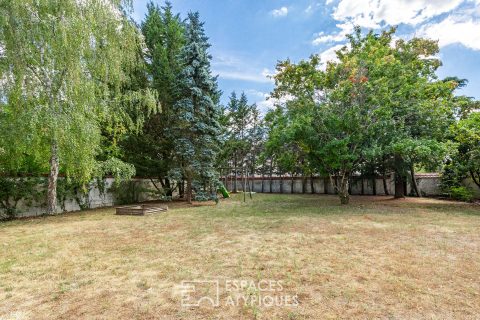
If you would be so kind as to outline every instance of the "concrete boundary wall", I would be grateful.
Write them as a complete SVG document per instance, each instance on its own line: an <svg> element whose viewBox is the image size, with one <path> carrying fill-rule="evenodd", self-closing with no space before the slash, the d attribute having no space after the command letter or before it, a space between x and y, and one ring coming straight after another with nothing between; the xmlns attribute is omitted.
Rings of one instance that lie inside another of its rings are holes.
<svg viewBox="0 0 480 320"><path fill-rule="evenodd" d="M102 193L96 186L90 189L87 197L86 197L88 205L90 209L114 206L117 202L116 196L110 189L114 182L114 178L105 178L105 192ZM42 215L46 210L45 205L37 204L30 204L20 201L17 206L17 217L29 217ZM148 189L153 190L154 187L150 179L132 179L133 184L134 182L136 188L144 190L143 192L139 192L138 197L139 202L152 200L151 194L144 191ZM57 213L77 211L82 210L74 198L68 198L65 202L65 209L61 209L61 204L57 201ZM59 180L64 178L60 177Z"/></svg>
<svg viewBox="0 0 480 320"><path fill-rule="evenodd" d="M259 193L295 193L336 194L329 178L317 177L313 177L313 193L312 190L312 178L292 177L287 176L282 178L277 176L271 178L267 177L255 177L249 179L251 191ZM386 195L382 177L375 178L375 187L373 179L356 177L352 179L350 189L351 195ZM418 187L421 193L425 196L437 196L441 194L439 189L440 179L439 174L424 174L416 177ZM386 180L388 194L393 194L395 189L393 175L389 175ZM234 177L227 177L227 181L226 186L229 191L233 191L235 182ZM239 176L236 183L237 187L237 191L243 191L243 182ZM410 184L407 184L407 192L410 192L411 188ZM221 180L225 185L225 176ZM246 191L249 191L248 186L245 187Z"/></svg>
<svg viewBox="0 0 480 320"><path fill-rule="evenodd" d="M296 177L292 178L287 176L282 178L276 176L271 179L266 176L264 177L256 177L249 180L251 191L261 193L263 184L263 193L283 193L288 194L292 193L299 194L335 194L334 190L328 178L314 177L312 181L308 178ZM99 189L95 187L90 190L88 194L88 200L89 208L94 208L109 207L118 204L115 194L110 189L115 181L112 177L105 180L105 191L103 194ZM441 177L437 174L419 174L416 179L420 192L425 196L437 196L441 195L439 187ZM356 177L352 181L351 190L352 195L374 195L373 179ZM17 207L17 217L25 217L38 216L44 213L46 209L44 205L36 204L29 204L20 202ZM151 200L155 200L147 190L154 190L155 188L150 179L137 178L132 180L138 190L144 190L138 193L138 202ZM81 210L75 199L72 198L65 201L65 210L62 209L59 202L57 208L57 213L76 211ZM385 195L383 180L380 176L375 179L375 187L376 195ZM394 192L394 181L393 176L388 176L386 183L388 191L391 196ZM472 181L466 179L465 184L475 191L476 196L480 198L480 189L475 186ZM226 186L229 191L233 190L234 177L228 177ZM238 176L237 185L237 191L243 191L243 181ZM411 186L407 184L407 192L411 193ZM225 184L225 177L220 180ZM250 191L247 186L246 191ZM312 190L312 183L313 182L313 193Z"/></svg>

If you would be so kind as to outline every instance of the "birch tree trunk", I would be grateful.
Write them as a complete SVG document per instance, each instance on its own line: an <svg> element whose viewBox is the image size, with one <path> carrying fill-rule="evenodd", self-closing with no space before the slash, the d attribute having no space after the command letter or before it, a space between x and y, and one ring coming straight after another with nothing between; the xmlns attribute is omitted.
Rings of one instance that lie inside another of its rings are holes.
<svg viewBox="0 0 480 320"><path fill-rule="evenodd" d="M50 215L55 214L56 210L57 194L57 183L59 171L59 167L58 148L56 140L53 140L51 147L50 170L49 174L47 196L47 210L46 214Z"/></svg>

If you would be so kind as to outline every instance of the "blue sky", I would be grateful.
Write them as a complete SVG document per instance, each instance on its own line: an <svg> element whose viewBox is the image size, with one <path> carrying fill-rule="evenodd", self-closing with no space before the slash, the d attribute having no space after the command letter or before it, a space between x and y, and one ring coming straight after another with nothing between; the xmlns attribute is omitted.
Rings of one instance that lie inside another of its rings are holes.
<svg viewBox="0 0 480 320"><path fill-rule="evenodd" d="M294 0L171 0L174 10L184 17L190 11L199 11L211 43L212 67L214 73L219 75L219 85L224 94L221 101L226 102L231 91L245 92L251 102L256 102L264 112L273 104L265 98L273 88L273 82L266 77L275 70L276 61L288 58L294 61L307 58L312 54L320 54L324 60L333 59L335 49L341 47L345 42L345 34L350 33L354 25L359 25L365 29L381 30L393 25L398 26L397 36L408 39L415 35L439 40L440 48L440 55L443 65L437 74L441 77L454 76L469 79L469 85L457 93L480 98L480 0ZM140 22L145 15L147 0L134 0L134 18ZM163 4L163 0L154 0L155 3Z"/></svg>

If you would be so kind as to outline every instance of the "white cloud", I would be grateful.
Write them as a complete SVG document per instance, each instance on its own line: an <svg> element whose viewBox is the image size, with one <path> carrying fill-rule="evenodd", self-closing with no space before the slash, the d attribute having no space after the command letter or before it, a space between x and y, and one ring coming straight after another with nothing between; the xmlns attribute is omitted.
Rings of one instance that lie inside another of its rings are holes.
<svg viewBox="0 0 480 320"><path fill-rule="evenodd" d="M329 61L338 61L336 54L336 52L345 46L345 44L338 44L320 53L320 59L323 64L324 62L324 66Z"/></svg>
<svg viewBox="0 0 480 320"><path fill-rule="evenodd" d="M255 90L257 89L248 89L244 92L247 94L253 96L257 98L260 98L265 99L269 97L269 94L261 91Z"/></svg>
<svg viewBox="0 0 480 320"><path fill-rule="evenodd" d="M440 46L444 46L454 43L459 43L476 50L480 50L480 0L366 0L362 1L354 0L340 0L333 9L332 17L340 23L336 25L339 31L329 34L322 32L316 34L312 44L317 45L329 43L345 42L347 34L352 33L354 24L369 29L378 29L390 26L403 24L416 27L416 35L439 40ZM438 18L445 14L449 15L439 22ZM332 0L326 0L328 4Z"/></svg>
<svg viewBox="0 0 480 320"><path fill-rule="evenodd" d="M380 26L381 24L392 25L404 24L415 25L422 23L438 15L452 11L466 0L371 0L360 1L356 0L341 0L331 16L336 20L341 21L349 21L356 25L367 28L372 28L372 26Z"/></svg>
<svg viewBox="0 0 480 320"><path fill-rule="evenodd" d="M278 8L280 9L275 9L270 12L272 16L277 17L282 17L287 16L288 12L288 8L284 6L285 7Z"/></svg>
<svg viewBox="0 0 480 320"><path fill-rule="evenodd" d="M263 69L261 74L265 77L269 78L273 83L273 79L270 79L275 76L276 72L274 72L268 69L269 68L265 68Z"/></svg>
<svg viewBox="0 0 480 320"><path fill-rule="evenodd" d="M428 24L422 27L419 32L419 36L430 38L435 40L439 40L439 45L442 47L452 44L458 43L474 50L480 50L480 19L476 19L463 15L450 15L443 20L437 23Z"/></svg>
<svg viewBox="0 0 480 320"><path fill-rule="evenodd" d="M317 2L311 4L304 10L305 14L310 15L314 13L316 11L321 7L321 4Z"/></svg>
<svg viewBox="0 0 480 320"><path fill-rule="evenodd" d="M256 103L259 109L262 113L266 113L268 110L273 109L276 101L275 99L271 98L269 93L264 92L253 89L249 89L244 92L248 95L252 97L250 98L253 99L254 103Z"/></svg>
<svg viewBox="0 0 480 320"><path fill-rule="evenodd" d="M346 35L352 32L353 32L354 26L353 24L349 23L346 23L342 24L337 24L337 27L341 29L341 31L333 34L326 34L323 32L316 34L316 37L312 42L313 45L318 45L323 43L334 42L341 42L345 40L346 40Z"/></svg>
<svg viewBox="0 0 480 320"><path fill-rule="evenodd" d="M218 74L220 78L226 79L246 81L261 83L270 83L273 81L267 77L263 72L240 71L223 70L219 70L215 69L213 72L214 74Z"/></svg>
<svg viewBox="0 0 480 320"><path fill-rule="evenodd" d="M274 81L267 76L273 75L272 74L269 69L265 68L261 69L252 65L247 57L240 57L236 55L219 52L212 55L214 58L212 65L213 73L218 74L220 78L226 79L246 81L261 83L271 83Z"/></svg>
<svg viewBox="0 0 480 320"><path fill-rule="evenodd" d="M267 99L262 101L256 102L257 105L260 111L260 112L265 113L269 110L274 109L275 105L275 99L271 98L269 98Z"/></svg>

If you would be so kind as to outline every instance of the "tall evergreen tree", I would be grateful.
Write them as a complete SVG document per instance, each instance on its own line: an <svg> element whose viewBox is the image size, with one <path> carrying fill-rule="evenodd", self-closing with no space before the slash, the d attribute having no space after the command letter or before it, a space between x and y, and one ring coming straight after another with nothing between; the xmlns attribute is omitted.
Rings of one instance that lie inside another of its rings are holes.
<svg viewBox="0 0 480 320"><path fill-rule="evenodd" d="M162 190L167 196L171 196L175 187L168 177L168 172L172 167L175 142L168 133L178 116L173 107L178 98L177 81L177 76L181 70L181 63L179 56L182 48L185 44L185 30L183 22L178 14L174 14L171 3L167 1L162 8L150 2L147 6L147 13L141 27L147 48L147 55L146 59L150 78L150 85L158 94L158 102L161 106L163 112L154 116L147 122L141 134L130 136L124 144L126 151L125 157L130 162L134 163L138 173L144 176L157 177L162 186Z"/></svg>
<svg viewBox="0 0 480 320"><path fill-rule="evenodd" d="M180 58L182 69L176 80L178 85L178 102L174 104L173 109L178 118L169 133L175 144L174 155L174 168L169 172L177 181L185 179L187 186L186 195L187 201L191 204L193 187L197 193L212 191L218 182L218 174L215 168L217 154L219 150L221 127L219 122L220 110L218 103L219 94L216 82L216 77L212 76L210 64L211 57L208 52L209 45L208 38L205 34L203 24L200 20L198 12L189 13L186 28L186 44L181 51Z"/></svg>
<svg viewBox="0 0 480 320"><path fill-rule="evenodd" d="M255 165L260 149L264 133L263 122L256 104L249 104L245 93L242 93L239 99L235 91L230 95L228 104L225 109L225 124L226 128L225 137L225 143L221 153L222 166L237 168L231 171L237 177L238 174L243 174L247 169L250 174L255 174ZM236 192L236 182L233 185L233 191ZM238 168L245 168L239 171Z"/></svg>

